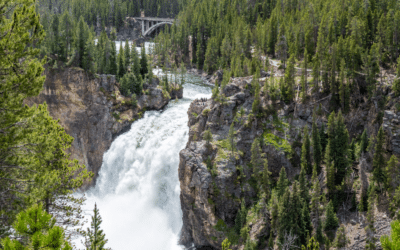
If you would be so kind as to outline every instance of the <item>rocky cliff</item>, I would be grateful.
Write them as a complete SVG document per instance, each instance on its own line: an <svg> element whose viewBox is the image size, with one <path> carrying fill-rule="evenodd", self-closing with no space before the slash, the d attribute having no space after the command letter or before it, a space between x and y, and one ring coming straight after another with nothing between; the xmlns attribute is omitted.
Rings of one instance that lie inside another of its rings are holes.
<svg viewBox="0 0 400 250"><path fill-rule="evenodd" d="M74 141L70 149L71 157L79 160L80 164L85 164L87 168L95 173L96 178L102 164L103 155L108 149L116 136L129 130L131 123L137 119L141 118L145 110L160 110L168 103L170 99L163 96L162 90L158 87L158 79L153 79L152 84L145 84L145 94L137 98L137 106L133 106L134 100L120 95L117 82L114 75L100 75L90 76L80 68L67 68L60 70L45 69L46 79L43 90L37 97L26 100L26 104L31 105L46 102L51 116L58 119L68 134L74 137ZM172 98L182 98L183 91L181 90L171 94Z"/></svg>
<svg viewBox="0 0 400 250"><path fill-rule="evenodd" d="M275 182L282 167L284 167L290 182L297 178L300 171L301 143L303 127L308 126L311 132L312 116L315 107L318 125L326 124L329 113L335 108L331 106L331 97L311 90L309 92L310 97L304 104L297 99L289 105L279 101L273 103L264 92L261 98L262 112L255 116L251 113L254 97L251 93L251 77L232 78L222 92L226 98L218 98L194 101L188 109L190 137L186 147L180 153L179 177L181 189L181 205L183 213L183 225L180 242L189 247L192 243L198 247L208 246L220 250L222 241L227 237L233 244L232 249L243 249L246 242L235 227L239 208L244 205L248 209L246 226L250 239L255 243L256 249L265 249L271 229L270 213L264 197L258 197L257 186L252 175L252 170L249 166L251 155L251 147L255 138L261 138L262 151L268 160L268 169L272 174L272 178ZM379 95L368 100L365 96L352 96L352 110L343 116L351 138L360 134L366 129L371 137L375 136L381 124L386 132L387 142L385 146L389 153L399 154L400 127L399 122L400 114L399 105L400 99L390 92L390 87L385 84L378 87ZM338 212L340 223L345 225L349 240L348 249L365 249L365 214L349 211L350 204L346 202ZM380 207L375 210L376 237L390 232L390 220L387 208L388 201L383 197L379 197ZM232 151L229 148L228 135L231 123L234 127L236 150ZM208 144L202 139L206 130L211 130L213 140ZM370 176L372 155L366 155L367 175ZM324 185L325 174L323 170L319 177L322 188L327 189ZM360 171L360 164L354 161L353 166L356 176ZM221 72L210 79L218 80L222 79ZM267 79L262 77L260 84ZM361 191L357 190L358 199Z"/></svg>

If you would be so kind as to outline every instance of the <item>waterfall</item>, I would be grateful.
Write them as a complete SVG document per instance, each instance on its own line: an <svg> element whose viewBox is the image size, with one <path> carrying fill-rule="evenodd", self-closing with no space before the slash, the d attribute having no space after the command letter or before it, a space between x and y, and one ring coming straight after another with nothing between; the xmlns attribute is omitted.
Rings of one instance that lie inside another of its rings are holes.
<svg viewBox="0 0 400 250"><path fill-rule="evenodd" d="M156 111L147 111L143 118L133 123L129 131L117 137L103 157L103 162L96 185L87 192L87 200L84 209L89 223L95 201L97 203L103 222L101 226L109 240L106 246L116 250L168 250L183 249L177 244L182 223L182 214L180 204L180 185L178 177L179 153L185 146L188 140L187 111L191 102L196 98L210 97L211 89L201 84L202 80L198 77L186 75L186 82L184 86L184 98L180 100L172 100L162 112Z"/></svg>

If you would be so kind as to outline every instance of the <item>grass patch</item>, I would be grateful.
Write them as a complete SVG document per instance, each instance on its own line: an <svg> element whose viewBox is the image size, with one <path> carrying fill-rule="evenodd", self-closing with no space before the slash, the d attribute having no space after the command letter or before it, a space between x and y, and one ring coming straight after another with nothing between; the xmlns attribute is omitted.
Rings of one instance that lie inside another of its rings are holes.
<svg viewBox="0 0 400 250"><path fill-rule="evenodd" d="M284 151L285 153L290 154L292 153L292 148L289 142L286 140L267 131L263 133L264 144L265 143L266 145L270 145L274 146L275 149Z"/></svg>

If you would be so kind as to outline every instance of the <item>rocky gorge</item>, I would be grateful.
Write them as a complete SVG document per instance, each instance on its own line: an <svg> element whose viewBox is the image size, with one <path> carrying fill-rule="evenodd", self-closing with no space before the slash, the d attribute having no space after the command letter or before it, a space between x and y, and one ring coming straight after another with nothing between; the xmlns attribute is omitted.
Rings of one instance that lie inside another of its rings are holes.
<svg viewBox="0 0 400 250"><path fill-rule="evenodd" d="M235 238L233 230L240 209L243 205L248 208L246 226L250 240L255 242L256 249L269 249L266 244L271 233L271 213L264 197L257 197L257 186L252 175L252 170L250 166L252 142L257 138L261 138L262 152L266 157L273 181L277 180L280 170L284 167L290 181L297 179L300 172L300 162L302 142L301 133L306 125L311 130L313 113L315 113L318 126L326 125L328 116L333 109L331 100L332 96L326 96L318 91L309 90L310 99L303 103L298 97L294 102L287 104L281 101L274 102L264 93L261 98L262 114L255 116L251 111L255 96L251 93L253 77L230 78L229 83L220 90L225 97L197 100L192 103L188 111L189 140L185 148L180 153L179 176L181 191L181 204L183 215L183 226L181 234L180 243L187 246L205 247L221 249L221 244L227 237L231 242L236 240L231 249L244 249L246 241L242 238ZM383 83L378 86L378 95L370 99L360 95L352 95L351 100L355 108L344 115L345 123L351 138L367 130L371 137L376 136L381 125L385 129L386 138L385 149L392 154L400 154L399 132L400 98L394 95L389 84ZM364 249L366 242L366 214L357 212L349 212L350 204L349 199L338 211L339 223L343 225L349 241L347 249ZM375 209L375 237L390 233L390 215L387 197L378 196L380 206ZM356 179L360 178L362 182L369 182L368 178L359 174L365 171L368 177L371 175L373 152L370 151L359 160L352 163ZM229 128L234 123L236 150L231 152L228 146ZM327 188L325 183L326 171L322 171L319 177L322 190ZM223 80L222 73L218 72L213 76L207 78L219 83ZM211 130L212 139L209 145L203 138L206 130ZM356 189L356 198L360 199L361 189ZM267 78L259 78L261 86ZM377 247L381 246L378 240Z"/></svg>
<svg viewBox="0 0 400 250"><path fill-rule="evenodd" d="M24 102L28 105L33 105L46 102L51 116L59 120L59 122L65 129L68 134L75 138L69 152L72 158L78 159L80 164L84 164L88 169L94 173L94 179L92 183L87 183L85 188L94 184L101 166L102 165L103 155L109 148L113 140L119 135L129 130L131 123L142 117L146 110L161 110L171 99L182 98L182 89L175 91L171 91L170 96L164 96L161 89L157 87L159 82L158 78L153 78L151 84L144 84L144 94L138 97L136 101L138 105L134 105L135 100L129 97L122 96L119 91L119 85L114 75L90 75L81 69L71 67L63 69L46 69L46 79L43 90L38 96L29 99Z"/></svg>

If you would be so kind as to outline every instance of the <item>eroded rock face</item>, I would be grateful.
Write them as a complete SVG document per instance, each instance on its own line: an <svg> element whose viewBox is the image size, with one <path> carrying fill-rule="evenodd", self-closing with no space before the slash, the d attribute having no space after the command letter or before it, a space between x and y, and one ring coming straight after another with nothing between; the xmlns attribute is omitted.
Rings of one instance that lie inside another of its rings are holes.
<svg viewBox="0 0 400 250"><path fill-rule="evenodd" d="M149 88L150 95L143 95L138 98L138 106L133 108L130 103L131 99L119 95L118 85L114 76L110 75L102 75L93 77L89 77L84 71L78 68L68 68L64 70L46 70L46 79L43 91L36 97L26 100L26 104L31 105L47 102L49 112L52 117L60 120L60 124L65 128L66 132L74 138L72 146L70 149L71 157L79 160L80 164L85 164L88 169L94 173L96 178L102 164L103 155L108 149L116 136L129 130L131 123L142 115L142 110L158 110L163 108L170 100L163 97L161 90L151 85Z"/></svg>
<svg viewBox="0 0 400 250"><path fill-rule="evenodd" d="M395 112L390 110L386 110L384 111L383 124L383 128L388 138L388 150L392 151L396 154L400 154L400 112Z"/></svg>

